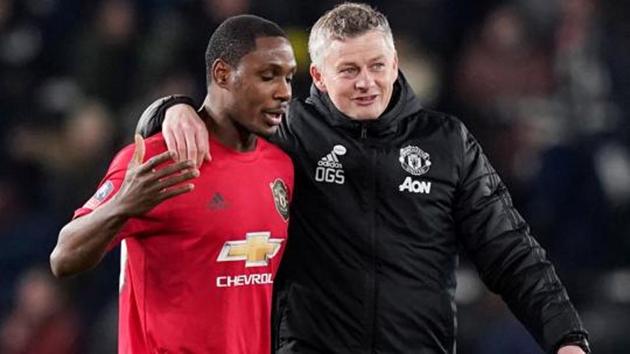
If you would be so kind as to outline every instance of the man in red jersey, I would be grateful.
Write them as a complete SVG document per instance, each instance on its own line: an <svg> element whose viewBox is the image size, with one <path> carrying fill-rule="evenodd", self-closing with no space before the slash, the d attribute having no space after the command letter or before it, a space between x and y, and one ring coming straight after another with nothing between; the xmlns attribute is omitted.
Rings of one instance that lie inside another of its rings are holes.
<svg viewBox="0 0 630 354"><path fill-rule="evenodd" d="M288 204L293 186L293 167L290 159L280 149L255 136L273 134L287 109L291 94L291 81L296 66L292 48L283 31L274 23L255 16L244 15L230 18L218 27L210 39L206 53L208 93L199 112L212 134L209 144L213 152L213 164L205 164L198 170L192 161L167 164L173 156L167 152L163 136L159 134L144 141L137 135L135 145L126 146L114 159L95 195L81 208L76 211L74 219L61 230L58 242L50 257L52 272L59 277L84 271L97 265L106 252L121 243L121 259L119 353L264 353L270 351L270 310L272 282L283 251L287 232Z"/></svg>

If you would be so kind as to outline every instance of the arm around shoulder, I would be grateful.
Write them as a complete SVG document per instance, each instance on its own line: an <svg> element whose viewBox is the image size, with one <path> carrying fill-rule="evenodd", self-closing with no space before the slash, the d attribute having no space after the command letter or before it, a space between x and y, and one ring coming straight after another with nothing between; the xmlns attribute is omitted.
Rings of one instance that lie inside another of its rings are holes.
<svg viewBox="0 0 630 354"><path fill-rule="evenodd" d="M143 113L136 128L137 133L145 137L162 131L168 150L175 154L176 160L180 161L185 160L195 161L197 166L201 166L205 160L210 161L209 145L208 141L209 135L207 127L194 108L194 101L186 96L174 95L159 99L151 104Z"/></svg>
<svg viewBox="0 0 630 354"><path fill-rule="evenodd" d="M155 101L144 110L137 124L136 133L141 135L142 137L146 138L159 132L162 130L162 125L164 121L166 112L169 108L178 104L185 104L194 107L194 102L192 98L182 95L173 95L160 98Z"/></svg>

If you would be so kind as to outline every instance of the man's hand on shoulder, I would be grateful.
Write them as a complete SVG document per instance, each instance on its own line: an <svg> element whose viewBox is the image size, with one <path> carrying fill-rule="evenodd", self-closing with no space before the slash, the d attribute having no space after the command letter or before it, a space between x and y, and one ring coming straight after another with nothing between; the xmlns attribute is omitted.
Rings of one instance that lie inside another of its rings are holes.
<svg viewBox="0 0 630 354"><path fill-rule="evenodd" d="M166 110L165 117L162 128L163 135L169 151L175 154L176 161L190 160L195 162L198 169L204 161L210 161L211 157L209 152L208 133L206 126L193 107L187 104L176 104Z"/></svg>
<svg viewBox="0 0 630 354"><path fill-rule="evenodd" d="M173 153L168 151L155 156L143 163L145 152L144 141L140 135L136 135L134 152L126 172L124 181L119 191L114 197L114 201L120 209L120 213L129 217L141 215L149 211L160 203L165 200L190 191L194 188L194 184L180 184L198 176L199 172L192 161L186 160L170 164L160 169L155 168L168 161L173 159Z"/></svg>
<svg viewBox="0 0 630 354"><path fill-rule="evenodd" d="M578 346L573 345L569 345L560 348L557 354L585 354L584 350Z"/></svg>

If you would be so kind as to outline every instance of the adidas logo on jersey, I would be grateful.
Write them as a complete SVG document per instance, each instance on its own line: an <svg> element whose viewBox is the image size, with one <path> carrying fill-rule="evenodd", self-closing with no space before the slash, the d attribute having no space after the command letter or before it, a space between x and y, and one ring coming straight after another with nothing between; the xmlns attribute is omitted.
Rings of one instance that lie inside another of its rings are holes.
<svg viewBox="0 0 630 354"><path fill-rule="evenodd" d="M228 205L224 198L219 192L215 192L213 196L208 204L208 208L212 210L219 210L226 209Z"/></svg>
<svg viewBox="0 0 630 354"><path fill-rule="evenodd" d="M404 191L423 194L429 194L431 189L431 182L414 180L410 177L406 177L402 184L399 187L399 191Z"/></svg>
<svg viewBox="0 0 630 354"><path fill-rule="evenodd" d="M344 156L347 151L345 147L341 145L335 145L330 153L320 159L316 168L315 179L318 182L341 184L344 184L345 178L343 167L337 156Z"/></svg>

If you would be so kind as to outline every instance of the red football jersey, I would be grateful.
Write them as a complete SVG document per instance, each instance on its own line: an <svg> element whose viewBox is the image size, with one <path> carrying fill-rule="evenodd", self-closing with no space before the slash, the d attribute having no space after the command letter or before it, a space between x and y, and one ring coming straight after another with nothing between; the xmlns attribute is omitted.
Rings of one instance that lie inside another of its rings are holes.
<svg viewBox="0 0 630 354"><path fill-rule="evenodd" d="M289 157L280 150L262 139L258 139L255 151L243 153L233 151L210 139L213 161L202 166L193 191L163 202L143 217L130 219L112 244L112 248L122 241L119 314L119 353L143 354L148 353L268 353L271 346L270 322L272 282L286 243L288 215L288 204L293 187L293 166ZM112 197L119 189L135 147L131 145L121 151L114 159L96 194L83 207L75 212L75 218L87 214ZM146 159L166 150L162 134L146 139Z"/></svg>

